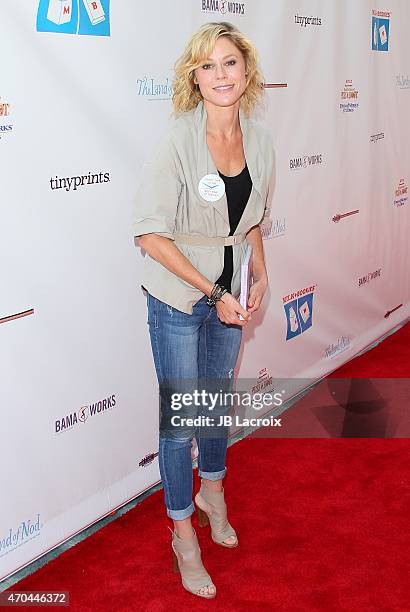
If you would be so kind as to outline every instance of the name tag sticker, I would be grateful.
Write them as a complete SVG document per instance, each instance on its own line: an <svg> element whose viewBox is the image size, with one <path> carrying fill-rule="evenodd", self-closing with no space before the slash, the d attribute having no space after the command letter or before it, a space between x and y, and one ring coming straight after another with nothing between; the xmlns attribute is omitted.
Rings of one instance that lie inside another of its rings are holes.
<svg viewBox="0 0 410 612"><path fill-rule="evenodd" d="M224 195L225 191L225 184L223 180L219 175L215 174L207 174L199 180L198 189L199 193L202 198L208 202L213 202L218 200Z"/></svg>

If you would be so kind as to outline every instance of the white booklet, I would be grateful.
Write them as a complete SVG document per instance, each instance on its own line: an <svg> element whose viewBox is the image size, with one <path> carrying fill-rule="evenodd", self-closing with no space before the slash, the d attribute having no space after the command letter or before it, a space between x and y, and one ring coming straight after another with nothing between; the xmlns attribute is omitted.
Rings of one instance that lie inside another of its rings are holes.
<svg viewBox="0 0 410 612"><path fill-rule="evenodd" d="M241 263L241 284L240 303L243 308L247 311L248 304L249 292L253 281L252 258L252 253L253 249L251 244L249 242L243 259ZM243 315L239 315L239 320L244 320Z"/></svg>

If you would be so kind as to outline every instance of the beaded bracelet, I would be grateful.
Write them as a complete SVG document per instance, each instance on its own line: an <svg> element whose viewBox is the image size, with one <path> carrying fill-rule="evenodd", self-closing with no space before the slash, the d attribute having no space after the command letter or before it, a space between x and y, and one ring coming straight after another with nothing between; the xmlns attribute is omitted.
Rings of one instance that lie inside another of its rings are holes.
<svg viewBox="0 0 410 612"><path fill-rule="evenodd" d="M211 292L210 296L207 300L207 305L211 307L214 307L217 301L221 299L224 294L228 292L226 288L215 283Z"/></svg>

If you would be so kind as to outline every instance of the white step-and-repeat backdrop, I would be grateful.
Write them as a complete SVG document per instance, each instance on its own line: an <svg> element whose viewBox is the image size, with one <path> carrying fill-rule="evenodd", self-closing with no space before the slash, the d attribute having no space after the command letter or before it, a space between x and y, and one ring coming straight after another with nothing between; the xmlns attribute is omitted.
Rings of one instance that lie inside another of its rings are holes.
<svg viewBox="0 0 410 612"><path fill-rule="evenodd" d="M159 481L157 457L157 390L147 327L145 299L140 288L142 255L132 236L133 197L141 168L171 121L172 67L190 34L205 21L231 21L249 35L259 48L267 98L257 117L271 128L276 148L276 185L263 226L270 286L264 307L246 331L237 374L249 380L253 390L273 388L275 378L321 378L409 317L410 45L410 3L406 0L245 0L237 2L210 0L179 0L159 2L124 0L2 0L0 8L0 166L1 170L0 265L0 390L1 436L0 579L7 576Z"/></svg>

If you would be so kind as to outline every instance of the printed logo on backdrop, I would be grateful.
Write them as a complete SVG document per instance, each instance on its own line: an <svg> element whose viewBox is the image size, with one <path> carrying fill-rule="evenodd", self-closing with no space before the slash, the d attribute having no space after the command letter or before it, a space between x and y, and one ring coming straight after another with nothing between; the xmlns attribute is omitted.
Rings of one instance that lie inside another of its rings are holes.
<svg viewBox="0 0 410 612"><path fill-rule="evenodd" d="M286 218L277 218L274 220L270 219L271 208L266 208L263 219L260 226L261 233L263 241L281 236L286 235Z"/></svg>
<svg viewBox="0 0 410 612"><path fill-rule="evenodd" d="M287 87L287 83L276 83L264 82L262 85L264 89L285 88Z"/></svg>
<svg viewBox="0 0 410 612"><path fill-rule="evenodd" d="M401 303L399 304L393 308L389 310L385 313L384 318L388 318L390 316L399 309L403 307L403 303Z"/></svg>
<svg viewBox="0 0 410 612"><path fill-rule="evenodd" d="M84 423L89 419L105 412L116 406L116 397L114 393L113 395L98 401L92 404L83 406L78 410L55 420L55 425L54 427L55 433L61 433L72 429L80 423Z"/></svg>
<svg viewBox="0 0 410 612"><path fill-rule="evenodd" d="M316 284L302 289L288 295L283 298L284 307L287 323L287 330L286 341L300 335L312 326L313 302L313 297Z"/></svg>
<svg viewBox="0 0 410 612"><path fill-rule="evenodd" d="M172 84L169 78L161 79L145 76L136 80L137 92L138 96L146 97L148 101L159 100L171 100L173 92Z"/></svg>
<svg viewBox="0 0 410 612"><path fill-rule="evenodd" d="M148 454L141 459L138 464L139 467L146 467L151 464L154 460L159 454L159 452L153 452Z"/></svg>
<svg viewBox="0 0 410 612"><path fill-rule="evenodd" d="M3 139L6 134L10 133L13 129L13 125L9 118L11 111L11 107L10 103L3 101L0 96L0 140Z"/></svg>
<svg viewBox="0 0 410 612"><path fill-rule="evenodd" d="M370 141L371 143L375 143L379 141L380 140L385 138L385 134L382 132L378 133L377 133L370 136Z"/></svg>
<svg viewBox="0 0 410 612"><path fill-rule="evenodd" d="M98 36L110 36L110 19L109 8L110 0L40 0L37 15L37 31Z"/></svg>
<svg viewBox="0 0 410 612"><path fill-rule="evenodd" d="M369 272L364 276L358 278L358 286L360 287L365 285L376 279L381 277L381 268L378 269L372 272Z"/></svg>
<svg viewBox="0 0 410 612"><path fill-rule="evenodd" d="M391 12L382 11L374 9L372 11L372 50L381 51L388 51L389 45L389 33Z"/></svg>
<svg viewBox="0 0 410 612"><path fill-rule="evenodd" d="M358 91L353 86L352 80L348 79L345 82L344 88L341 92L341 98L340 109L344 112L351 112L355 111L359 107L358 98Z"/></svg>
<svg viewBox="0 0 410 612"><path fill-rule="evenodd" d="M11 313L6 315L0 316L0 324L1 324L13 321L24 317L29 316L34 314L34 309L32 308L27 310L18 312L16 313Z"/></svg>
<svg viewBox="0 0 410 612"><path fill-rule="evenodd" d="M398 74L400 75L396 75L396 83L399 89L410 89L410 78L408 74L406 76L402 74Z"/></svg>
<svg viewBox="0 0 410 612"><path fill-rule="evenodd" d="M333 222L337 223L341 220L352 215L358 214L359 213L359 209L355 209L355 210L344 212L346 213L338 213L333 216L332 219Z"/></svg>
<svg viewBox="0 0 410 612"><path fill-rule="evenodd" d="M341 336L336 340L336 344L332 343L325 348L325 359L332 359L342 353L352 348L352 338L349 336Z"/></svg>
<svg viewBox="0 0 410 612"><path fill-rule="evenodd" d="M313 166L317 166L322 164L323 160L322 154L316 154L314 155L304 155L290 159L289 164L290 170L296 170Z"/></svg>
<svg viewBox="0 0 410 612"><path fill-rule="evenodd" d="M322 19L319 17L305 16L295 15L295 24L299 24L302 27L306 27L307 25L320 26L322 25Z"/></svg>
<svg viewBox="0 0 410 612"><path fill-rule="evenodd" d="M34 521L30 519L23 521L16 527L10 527L6 534L0 534L0 557L5 556L21 546L32 540L40 535L43 524L40 524L40 514L37 514L36 518Z"/></svg>
<svg viewBox="0 0 410 612"><path fill-rule="evenodd" d="M69 177L60 178L56 176L50 179L50 187L52 190L65 189L65 191L76 190L80 187L87 185L106 183L110 181L110 177L109 172L104 172L94 173L88 172L88 174Z"/></svg>
<svg viewBox="0 0 410 612"><path fill-rule="evenodd" d="M201 8L202 12L213 13L219 13L223 15L233 14L238 15L245 15L246 4L243 2L236 2L221 0L200 0Z"/></svg>
<svg viewBox="0 0 410 612"><path fill-rule="evenodd" d="M398 186L395 191L395 195L394 200L393 202L396 207L400 207L408 203L408 188L407 186L404 178L401 178Z"/></svg>
<svg viewBox="0 0 410 612"><path fill-rule="evenodd" d="M262 368L258 373L258 377L255 385L251 389L252 394L261 392L262 391L273 388L273 377L266 368Z"/></svg>

